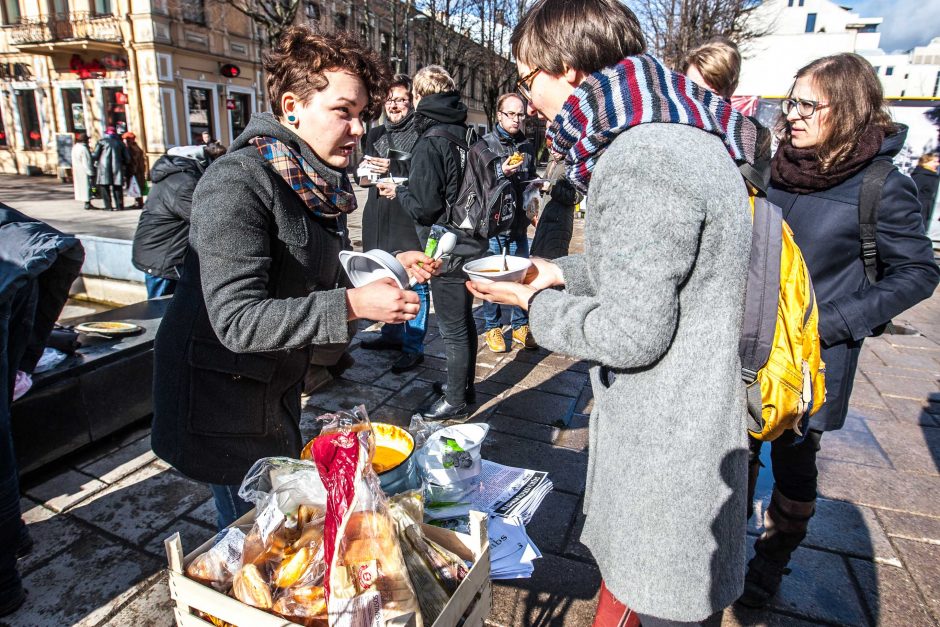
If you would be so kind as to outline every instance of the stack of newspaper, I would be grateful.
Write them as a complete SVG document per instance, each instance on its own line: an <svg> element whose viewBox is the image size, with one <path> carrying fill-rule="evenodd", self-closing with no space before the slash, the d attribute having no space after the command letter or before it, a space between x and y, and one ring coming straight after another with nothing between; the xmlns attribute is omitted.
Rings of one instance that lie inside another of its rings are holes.
<svg viewBox="0 0 940 627"><path fill-rule="evenodd" d="M541 553L528 536L521 519L516 516L503 517L493 516L489 520L488 529L490 548L491 572L491 579L514 579L531 577L534 570L533 560L541 557Z"/></svg>

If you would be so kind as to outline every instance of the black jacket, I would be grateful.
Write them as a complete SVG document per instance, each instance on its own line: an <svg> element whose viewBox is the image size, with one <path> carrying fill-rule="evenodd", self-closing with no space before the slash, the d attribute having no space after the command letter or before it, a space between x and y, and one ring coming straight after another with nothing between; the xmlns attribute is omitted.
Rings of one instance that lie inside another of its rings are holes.
<svg viewBox="0 0 940 627"><path fill-rule="evenodd" d="M510 232L513 237L517 237L526 233L530 222L523 209L523 196L526 186L525 182L537 177L535 151L531 142L521 132L514 137L493 130L482 138L494 153L500 156L501 160L495 164L498 177L502 178L502 164L513 152L520 152L524 158L523 165L510 178L515 192L517 209Z"/></svg>
<svg viewBox="0 0 940 627"><path fill-rule="evenodd" d="M265 456L297 456L303 445L299 426L301 385L314 345L349 341L348 314L337 253L349 242L336 219L316 218L297 195L248 140L259 135L272 136L291 145L325 177L337 182L346 175L321 163L307 144L267 113L253 115L248 126L226 155L211 164L194 191L189 250L175 294L157 333L154 352L154 409L152 445L156 454L193 479L209 483L239 484L254 461Z"/></svg>
<svg viewBox="0 0 940 627"><path fill-rule="evenodd" d="M128 167L130 163L130 155L125 144L118 135L106 135L99 140L92 155L92 162L96 172L95 181L98 185L111 185L120 186L125 184Z"/></svg>
<svg viewBox="0 0 940 627"><path fill-rule="evenodd" d="M199 179L203 173L203 166L199 161L181 156L163 155L155 164L151 172L152 188L139 219L133 242L132 262L137 269L154 276L169 279L177 279L188 248L189 226L193 192Z"/></svg>
<svg viewBox="0 0 940 627"><path fill-rule="evenodd" d="M938 188L940 184L940 173L918 166L911 173L911 177L914 181L917 189L918 198L921 205L923 220L926 227L929 233L929 223L936 199Z"/></svg>
<svg viewBox="0 0 940 627"><path fill-rule="evenodd" d="M857 363L863 340L877 328L932 294L940 279L940 271L934 261L930 242L925 236L916 190L910 178L895 170L887 178L881 195L876 236L880 278L874 286L867 281L861 256L858 209L863 170L839 185L809 194L800 194L783 191L771 184L768 198L783 209L783 217L791 227L811 275L819 309L819 330L823 345L822 358L826 365L827 401L810 422L811 429L828 431L841 428L846 415ZM891 160L902 148L907 129L886 138L876 160Z"/></svg>
<svg viewBox="0 0 940 627"><path fill-rule="evenodd" d="M362 219L362 231L363 251L377 248L390 252L424 249L418 237L415 221L401 206L397 199L390 199L380 196L376 187L371 187L369 192ZM385 125L379 125L368 132L364 139L364 155L386 158L387 154L379 154L375 144L387 131ZM400 177L408 177L409 170L408 161L392 160L390 167L389 176ZM414 146L395 146L396 149L411 152Z"/></svg>
<svg viewBox="0 0 940 627"><path fill-rule="evenodd" d="M432 224L445 224L445 209L448 202L454 202L458 196L463 173L457 149L451 141L441 137L426 137L422 135L430 128L440 125L458 137L465 137L467 110L466 106L461 100L457 91L429 95L422 98L416 107L416 128L421 135L413 150L410 171L416 175L405 185L398 186L396 194L400 204L412 217L419 227L419 237L423 249ZM453 261L442 270L443 275L456 270L460 259L464 261L480 257L488 248L488 242L484 239L473 237L457 230L457 243L452 253Z"/></svg>

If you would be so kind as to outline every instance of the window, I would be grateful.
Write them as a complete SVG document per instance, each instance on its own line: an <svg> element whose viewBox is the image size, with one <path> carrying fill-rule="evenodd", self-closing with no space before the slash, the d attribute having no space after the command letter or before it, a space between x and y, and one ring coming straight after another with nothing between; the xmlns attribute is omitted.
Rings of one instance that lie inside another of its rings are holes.
<svg viewBox="0 0 940 627"><path fill-rule="evenodd" d="M344 13L336 13L334 16L334 26L336 30L347 30L347 15Z"/></svg>
<svg viewBox="0 0 940 627"><path fill-rule="evenodd" d="M877 32L878 24L868 24L859 29L858 32L863 33L873 33Z"/></svg>
<svg viewBox="0 0 940 627"><path fill-rule="evenodd" d="M807 16L805 32L807 33L811 33L815 32L815 28L817 13L808 13Z"/></svg>
<svg viewBox="0 0 940 627"><path fill-rule="evenodd" d="M308 1L305 5L305 14L308 19L317 21L320 20L320 10L319 6L316 2L312 2Z"/></svg>
<svg viewBox="0 0 940 627"><path fill-rule="evenodd" d="M218 134L213 117L212 102L213 90L209 88L197 87L188 87L187 91L188 107L189 139L188 143L194 145L202 144L202 132L208 132L212 138L218 138Z"/></svg>
<svg viewBox="0 0 940 627"><path fill-rule="evenodd" d="M113 13L112 5L111 0L94 0L94 11L96 15L108 15Z"/></svg>
<svg viewBox="0 0 940 627"><path fill-rule="evenodd" d="M42 137L37 105L36 104L36 94L34 89L23 89L17 91L16 97L23 137L23 144L27 150L42 150Z"/></svg>
<svg viewBox="0 0 940 627"><path fill-rule="evenodd" d="M902 90L900 94L901 97L905 97L906 91L907 90Z"/></svg>
<svg viewBox="0 0 940 627"><path fill-rule="evenodd" d="M163 141L164 149L168 149L175 146L179 145L177 132L176 97L175 90L170 88L160 88L160 96L164 134Z"/></svg>
<svg viewBox="0 0 940 627"><path fill-rule="evenodd" d="M205 4L204 0L187 0L186 2L182 2L182 16L184 21L199 24L206 24L205 11Z"/></svg>
<svg viewBox="0 0 940 627"><path fill-rule="evenodd" d="M885 74L887 76L892 76L894 72L894 67L889 65L886 69Z"/></svg>
<svg viewBox="0 0 940 627"><path fill-rule="evenodd" d="M935 81L935 83L933 91L933 96L936 97L940 94L940 71L938 71Z"/></svg>
<svg viewBox="0 0 940 627"><path fill-rule="evenodd" d="M788 0L788 7L793 7L794 5L794 0Z"/></svg>
<svg viewBox="0 0 940 627"><path fill-rule="evenodd" d="M385 32L380 32L379 42L380 46L380 57L387 59L394 55L391 54L390 42L391 38L389 33Z"/></svg>
<svg viewBox="0 0 940 627"><path fill-rule="evenodd" d="M798 6L801 7L805 6L804 5L804 0L799 0Z"/></svg>
<svg viewBox="0 0 940 627"><path fill-rule="evenodd" d="M246 93L235 93L229 92L229 98L234 102L234 108L230 110L232 135L232 140L237 137L243 132L247 125L252 112L251 109L251 95Z"/></svg>
<svg viewBox="0 0 940 627"><path fill-rule="evenodd" d="M14 24L20 22L21 15L19 5L19 0L3 0L0 4L0 8L2 8L2 24Z"/></svg>
<svg viewBox="0 0 940 627"><path fill-rule="evenodd" d="M8 145L8 141L7 139L3 117L2 109L0 109L0 146L4 147Z"/></svg>
<svg viewBox="0 0 940 627"><path fill-rule="evenodd" d="M880 72L880 66L874 66L874 71L876 74L877 76Z"/></svg>
<svg viewBox="0 0 940 627"><path fill-rule="evenodd" d="M60 91L63 104L65 117L66 127L69 132L73 134L78 131L86 131L85 124L84 107L80 88L64 88Z"/></svg>
<svg viewBox="0 0 940 627"><path fill-rule="evenodd" d="M122 134L127 131L127 122L126 107L127 97L123 90L123 87L118 86L116 87L102 87L102 97L104 109L104 122L103 126L114 126L118 134Z"/></svg>

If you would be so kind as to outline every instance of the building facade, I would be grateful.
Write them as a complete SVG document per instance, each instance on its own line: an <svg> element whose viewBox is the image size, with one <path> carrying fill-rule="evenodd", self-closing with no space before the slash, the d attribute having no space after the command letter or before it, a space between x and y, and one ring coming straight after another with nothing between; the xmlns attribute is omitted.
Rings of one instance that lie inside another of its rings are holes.
<svg viewBox="0 0 940 627"><path fill-rule="evenodd" d="M93 145L110 125L120 132L133 131L151 163L172 146L202 143L203 132L227 145L243 130L251 114L267 108L260 62L261 50L258 26L226 3L197 0L0 0L0 172L61 174L68 167L74 133L86 132ZM327 31L346 29L358 34L399 71L415 70L431 60L419 23L431 18L413 15L399 20L386 9L394 4L350 0L303 1L296 19ZM463 66L451 69L461 83L470 112L468 122L483 130L488 126L481 99L481 88L473 70Z"/></svg>

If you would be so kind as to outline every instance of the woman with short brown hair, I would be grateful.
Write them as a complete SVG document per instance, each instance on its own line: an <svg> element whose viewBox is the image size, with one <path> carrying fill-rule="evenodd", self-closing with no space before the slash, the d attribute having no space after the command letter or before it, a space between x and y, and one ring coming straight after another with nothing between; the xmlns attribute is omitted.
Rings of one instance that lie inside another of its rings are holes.
<svg viewBox="0 0 940 627"><path fill-rule="evenodd" d="M869 62L857 55L846 53L818 59L799 70L784 102L777 132L782 140L773 160L769 200L780 206L811 274L818 307L822 357L826 365L826 403L809 421L809 432L801 440L791 431L772 442L771 456L775 486L764 519L764 531L755 544L755 556L749 564L741 603L757 608L766 605L779 588L790 557L806 535L808 522L815 512L817 480L816 458L823 432L841 429L846 417L859 356L864 338L879 334L890 320L932 294L940 275L924 231L914 184L891 164L904 143L907 127L891 122L879 80ZM874 181L872 199L877 202L872 277L867 274L860 232L860 204L865 180ZM751 474L757 476L761 443L751 440Z"/></svg>
<svg viewBox="0 0 940 627"><path fill-rule="evenodd" d="M386 278L360 288L346 289L337 254L349 246L345 216L356 209L356 198L344 171L364 129L364 122L378 114L389 82L389 72L376 54L346 33L323 35L301 26L289 28L264 61L272 113L255 114L225 156L212 163L193 193L190 244L175 294L155 340L153 451L187 476L210 485L217 506L219 527L224 527L251 507L238 497L238 487L250 466L262 456L297 456L302 447L300 393L306 367L316 346L344 344L350 340L350 322L362 318L398 324L414 317L419 308L417 295ZM431 274L415 264L435 264L418 251L397 256L412 274L425 281Z"/></svg>

